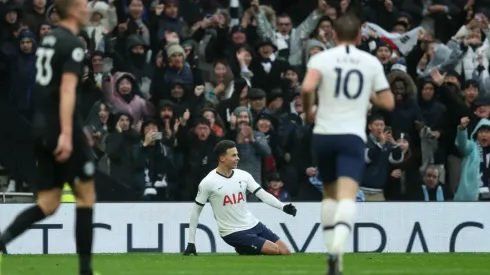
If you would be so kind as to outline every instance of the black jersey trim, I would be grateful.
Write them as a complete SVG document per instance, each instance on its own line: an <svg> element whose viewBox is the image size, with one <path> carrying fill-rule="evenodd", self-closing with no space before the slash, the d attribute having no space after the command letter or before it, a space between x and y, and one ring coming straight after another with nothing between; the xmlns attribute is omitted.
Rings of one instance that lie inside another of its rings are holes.
<svg viewBox="0 0 490 275"><path fill-rule="evenodd" d="M200 203L197 201L195 201L196 204L200 206L204 206L204 204Z"/></svg>
<svg viewBox="0 0 490 275"><path fill-rule="evenodd" d="M217 171L216 172L217 174L223 177L228 179L232 177L234 174L234 170L232 170L232 174L231 172L230 176L226 176L222 174Z"/></svg>
<svg viewBox="0 0 490 275"><path fill-rule="evenodd" d="M258 191L259 191L263 188L262 187L258 187L257 189L253 191L254 196Z"/></svg>

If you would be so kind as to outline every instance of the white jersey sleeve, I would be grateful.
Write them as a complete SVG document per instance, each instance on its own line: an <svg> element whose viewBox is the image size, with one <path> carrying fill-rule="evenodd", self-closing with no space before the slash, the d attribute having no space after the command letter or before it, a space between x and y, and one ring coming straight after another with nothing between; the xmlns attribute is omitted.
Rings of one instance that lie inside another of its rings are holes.
<svg viewBox="0 0 490 275"><path fill-rule="evenodd" d="M384 72L384 69L380 61L376 62L374 78L372 83L373 83L372 91L376 93L381 92L386 90L390 90L390 86Z"/></svg>
<svg viewBox="0 0 490 275"><path fill-rule="evenodd" d="M247 189L250 193L255 194L262 188L254 179L251 174L248 173L249 179L247 181Z"/></svg>
<svg viewBox="0 0 490 275"><path fill-rule="evenodd" d="M322 59L317 57L319 56L318 55L314 55L314 56L310 58L307 64L307 68L308 70L313 69L317 69L315 70L321 71L323 66L322 63Z"/></svg>
<svg viewBox="0 0 490 275"><path fill-rule="evenodd" d="M198 204L202 206L204 206L208 200L209 197L211 192L209 185L205 180L206 180L206 178L202 180L198 187L198 192L195 201Z"/></svg>

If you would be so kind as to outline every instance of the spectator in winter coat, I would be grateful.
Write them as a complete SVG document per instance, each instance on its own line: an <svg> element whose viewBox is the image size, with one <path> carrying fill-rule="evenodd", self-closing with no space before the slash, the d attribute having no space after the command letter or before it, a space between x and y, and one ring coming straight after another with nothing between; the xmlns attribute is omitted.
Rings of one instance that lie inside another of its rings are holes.
<svg viewBox="0 0 490 275"><path fill-rule="evenodd" d="M461 177L457 190L454 197L454 201L476 201L480 198L485 199L490 199L490 193L489 189L490 183L490 171L489 167L490 161L490 120L486 119L481 119L474 131L469 135L467 127L470 120L467 116L461 119L455 142L463 157Z"/></svg>
<svg viewBox="0 0 490 275"><path fill-rule="evenodd" d="M276 55L277 50L277 46L273 44L270 40L263 40L258 43L255 48L258 55L252 59L252 63L250 69L253 71L254 75L252 79L252 88L260 88L268 94L272 88L281 87L281 77L289 66L287 62L283 60L278 59Z"/></svg>
<svg viewBox="0 0 490 275"><path fill-rule="evenodd" d="M99 101L94 105L92 117L88 118L85 123L89 130L91 135L94 142L93 150L95 154L96 158L99 163L98 167L103 169L108 172L107 162L101 163L102 159L107 160L106 155L107 138L109 133L109 124L113 121L109 121L110 116L110 112L109 107L105 102Z"/></svg>
<svg viewBox="0 0 490 275"><path fill-rule="evenodd" d="M134 121L138 122L146 116L152 116L155 112L154 106L148 101L142 98L139 94L135 78L129 73L120 72L115 74L107 80L105 81L103 89L104 96L107 101L116 112L125 112L131 115Z"/></svg>
<svg viewBox="0 0 490 275"><path fill-rule="evenodd" d="M366 165L363 180L360 185L360 188L364 193L366 201L384 201L385 199L383 191L387 183L390 167L390 163L393 164L400 163L404 159L400 147L398 146L393 138L391 130L386 131L384 119L379 116L373 116L370 120L368 128L370 132L367 145L365 156Z"/></svg>
<svg viewBox="0 0 490 275"><path fill-rule="evenodd" d="M136 168L140 139L139 133L133 129L133 119L129 114L120 112L115 115L114 118L115 123L114 130L107 138L106 151L110 161L110 174L113 178L138 192L143 193L143 186L139 185L136 176L135 168Z"/></svg>
<svg viewBox="0 0 490 275"><path fill-rule="evenodd" d="M233 85L233 75L231 71L226 62L222 61L216 61L213 65L213 70L210 74L204 85L205 92L205 98L208 105L214 107L218 105L221 100L230 98L233 91L232 87Z"/></svg>
<svg viewBox="0 0 490 275"><path fill-rule="evenodd" d="M283 202L287 202L291 201L291 198L287 191L283 188L283 184L278 173L272 173L267 176L268 187L267 191L273 195L279 200Z"/></svg>
<svg viewBox="0 0 490 275"><path fill-rule="evenodd" d="M141 126L141 141L137 156L136 173L137 182L138 186L144 186L144 190L143 195L145 199L150 201L174 200L178 195L178 188L177 181L178 177L177 168L175 164L174 155L172 149L162 143L162 130L158 128L157 122L152 119L146 119Z"/></svg>
<svg viewBox="0 0 490 275"><path fill-rule="evenodd" d="M146 44L141 36L137 34L132 34L127 37L125 41L126 41L124 52L119 54L114 62L114 66L117 71L127 72L133 75L140 92L142 96L147 100L150 96L151 79L153 76L153 67L149 61L151 54L148 44Z"/></svg>
<svg viewBox="0 0 490 275"><path fill-rule="evenodd" d="M186 61L186 55L184 49L179 45L177 41L171 41L166 45L167 49L166 51L169 63L168 62L168 67L165 72L163 77L166 83L171 83L173 79L180 78L184 84L189 85L194 83L194 78L191 69L189 65Z"/></svg>
<svg viewBox="0 0 490 275"><path fill-rule="evenodd" d="M35 54L37 46L34 34L28 30L22 30L19 35L18 52L17 58L13 59L9 70L16 73L11 73L10 96L10 103L27 119L32 120L33 102L35 94L34 87L37 69L35 64L37 59Z"/></svg>
<svg viewBox="0 0 490 275"><path fill-rule="evenodd" d="M444 141L447 152L447 169L449 173L448 175L451 192L455 193L458 187L460 181L461 171L461 154L454 142L457 134L457 127L460 123L461 117L471 117L473 115L473 102L478 95L478 90L473 80L467 81L463 86L463 92L461 89L461 85L459 80L460 75L453 71L441 75L438 70L433 70L431 75L434 83L438 86L439 98L449 111L446 118L446 127Z"/></svg>
<svg viewBox="0 0 490 275"><path fill-rule="evenodd" d="M47 1L45 0L33 0L32 2L32 6L31 8L26 10L26 13L25 20L31 31L36 32L41 29L41 27L46 20L47 14L46 15L47 9ZM42 38L42 36L37 36L38 39Z"/></svg>
<svg viewBox="0 0 490 275"><path fill-rule="evenodd" d="M174 147L175 141L175 135L178 129L180 122L178 115L175 114L175 104L168 100L161 100L158 107L158 111L157 115L158 117L156 121L158 125L158 128L162 130L162 138L161 143L170 147Z"/></svg>
<svg viewBox="0 0 490 275"><path fill-rule="evenodd" d="M198 190L198 186L200 182L210 171L216 167L217 161L215 154L213 152L214 147L220 139L211 132L209 120L202 118L196 120L193 127L187 123L181 123L177 133L178 146L183 153L185 161L184 164L185 169L181 174L181 189L184 200L193 200ZM188 172L192 170L192 174Z"/></svg>
<svg viewBox="0 0 490 275"><path fill-rule="evenodd" d="M205 108L201 110L201 114L203 118L207 119L210 123L211 130L212 130L214 134L218 137L223 137L225 133L225 126L221 118L218 113L214 109L210 108Z"/></svg>
<svg viewBox="0 0 490 275"><path fill-rule="evenodd" d="M163 11L158 10L156 15L159 16L158 25L158 38L161 42L165 37L165 32L176 32L180 38L187 37L189 32L188 27L186 23L180 16L180 12L179 1L175 0L165 0L161 2L164 6Z"/></svg>
<svg viewBox="0 0 490 275"><path fill-rule="evenodd" d="M251 126L253 123L253 118L249 109L245 107L237 107L234 111L230 123L230 131L226 134L227 138L236 142L238 151L240 156L240 161L237 167L248 172L253 176L255 181L260 184L262 183L262 159L270 155L271 155L271 150L263 133L253 130Z"/></svg>
<svg viewBox="0 0 490 275"><path fill-rule="evenodd" d="M444 164L446 158L444 144L438 141L443 140L446 121L447 116L446 111L446 107L436 99L436 86L429 78L428 80L424 80L420 86L419 93L417 98L420 108L422 116L425 122L425 126L420 133L422 154L422 165L420 168L422 172L425 172L428 164Z"/></svg>
<svg viewBox="0 0 490 275"><path fill-rule="evenodd" d="M423 180L416 198L416 200L421 201L432 201L443 202L448 200L449 198L447 190L447 185L443 185L440 181L440 171L436 168L438 167L430 166L424 171Z"/></svg>
<svg viewBox="0 0 490 275"><path fill-rule="evenodd" d="M416 100L417 88L414 82L408 74L398 70L390 72L387 77L395 97L395 109L391 112L381 112L381 115L386 119L386 125L391 127L393 133L406 133L412 138L412 142L411 146L413 154L420 155L420 146L419 131L423 125L423 118Z"/></svg>

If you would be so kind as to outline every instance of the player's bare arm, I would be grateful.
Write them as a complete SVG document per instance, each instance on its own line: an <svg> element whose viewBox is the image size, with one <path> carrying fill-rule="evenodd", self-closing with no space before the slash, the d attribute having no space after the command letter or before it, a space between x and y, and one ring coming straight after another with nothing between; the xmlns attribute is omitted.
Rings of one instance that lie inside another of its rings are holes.
<svg viewBox="0 0 490 275"><path fill-rule="evenodd" d="M58 161L63 162L67 160L70 157L72 150L73 118L75 106L76 98L76 89L78 82L78 76L74 73L68 72L70 73L63 73L61 81L60 90L60 128L61 132L58 141L58 145L54 153Z"/></svg>
<svg viewBox="0 0 490 275"><path fill-rule="evenodd" d="M374 92L372 93L370 98L372 103L380 108L390 111L395 108L395 102L393 94L386 79L383 68L380 62L376 60L375 67L374 69L376 73L374 75L373 84L372 88Z"/></svg>
<svg viewBox="0 0 490 275"><path fill-rule="evenodd" d="M301 95L303 106L304 111L307 116L315 115L312 114L313 108L315 101L315 93L318 86L321 80L321 74L318 70L314 69L307 70L307 72L301 87Z"/></svg>
<svg viewBox="0 0 490 275"><path fill-rule="evenodd" d="M371 97L371 101L374 105L386 110L391 111L395 108L395 103L393 94L389 88L385 90L379 92L373 93Z"/></svg>

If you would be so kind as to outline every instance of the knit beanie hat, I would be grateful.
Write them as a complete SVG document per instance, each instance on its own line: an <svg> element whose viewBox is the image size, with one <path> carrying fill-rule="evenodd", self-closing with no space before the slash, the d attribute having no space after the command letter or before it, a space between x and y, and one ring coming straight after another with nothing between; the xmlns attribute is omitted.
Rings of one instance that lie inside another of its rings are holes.
<svg viewBox="0 0 490 275"><path fill-rule="evenodd" d="M185 59L186 55L185 51L182 46L177 43L179 42L175 43L174 41L168 41L167 48L167 57L171 57L172 55L176 55L180 54L184 56Z"/></svg>

